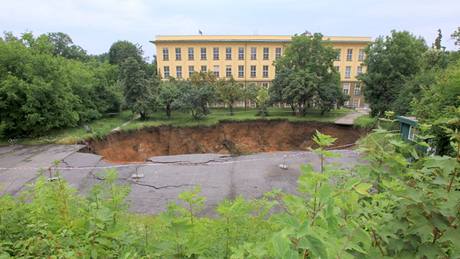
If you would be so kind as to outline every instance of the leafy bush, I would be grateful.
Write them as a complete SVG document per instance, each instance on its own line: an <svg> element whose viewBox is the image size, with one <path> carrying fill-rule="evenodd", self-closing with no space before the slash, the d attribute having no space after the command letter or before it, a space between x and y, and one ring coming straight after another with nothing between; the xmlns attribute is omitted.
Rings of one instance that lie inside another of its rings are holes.
<svg viewBox="0 0 460 259"><path fill-rule="evenodd" d="M30 34L24 34L21 39L10 36L4 40L0 38L0 135L7 137L14 137L28 135L41 135L54 128L71 127L101 117L104 113L118 111L121 101L120 89L116 83L116 67L94 61L83 62L58 56L46 47L48 43L44 34L35 40Z"/></svg>
<svg viewBox="0 0 460 259"><path fill-rule="evenodd" d="M458 230L460 211L460 167L458 157L419 157L409 144L400 140L395 134L379 129L373 133L361 146L361 150L366 156L367 164L359 166L352 170L342 169L327 163L328 158L338 155L325 149L336 140L329 136L317 133L314 140L318 147L314 152L318 155L321 165L317 170L309 165L301 166L302 173L298 181L298 194L286 194L276 189L255 200L246 200L242 197L224 201L216 207L217 216L212 218L200 216L205 200L198 187L179 195L182 205L172 203L165 212L155 216L138 215L129 213L125 201L130 189L118 183L116 171L109 171L99 176L102 181L96 185L86 198L80 196L61 179L49 182L42 177L34 184L32 189L17 197L5 196L0 197L0 254L4 257L76 257L131 258L139 257L180 258L412 258L457 258L460 253L460 234ZM458 133L450 132L453 142L460 140ZM415 162L407 162L410 156Z"/></svg>
<svg viewBox="0 0 460 259"><path fill-rule="evenodd" d="M370 129L374 128L377 124L377 119L368 115L363 115L361 116L360 116L354 120L354 126L360 128L366 129Z"/></svg>

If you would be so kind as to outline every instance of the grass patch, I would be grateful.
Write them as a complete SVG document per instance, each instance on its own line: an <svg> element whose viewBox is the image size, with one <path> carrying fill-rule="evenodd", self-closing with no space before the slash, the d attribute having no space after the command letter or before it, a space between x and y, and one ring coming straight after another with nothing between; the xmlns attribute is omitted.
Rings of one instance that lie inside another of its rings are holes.
<svg viewBox="0 0 460 259"><path fill-rule="evenodd" d="M49 132L45 135L40 137L34 138L30 138L18 139L17 142L19 144L26 144L30 145L45 144L74 144L86 139L98 137L102 137L110 133L112 129L121 126L124 122L129 121L132 117L132 113L129 111L124 111L112 117L107 117L96 120L91 122L87 124L92 130L91 132L87 132L83 126L76 127L72 128L53 130ZM9 143L7 139L0 139L0 145L8 145Z"/></svg>
<svg viewBox="0 0 460 259"><path fill-rule="evenodd" d="M21 144L35 145L40 144L74 144L87 139L94 138L101 138L109 134L114 128L119 127L123 130L127 130L140 129L146 127L169 125L180 127L205 126L215 125L221 121L247 121L264 119L268 120L285 119L292 121L307 121L332 122L338 118L346 115L351 110L345 109L334 110L321 116L320 111L311 110L304 116L292 116L290 108L268 108L269 116L265 117L256 116L258 110L252 109L236 108L233 116L230 115L228 109L222 108L214 108L209 115L202 119L198 120L193 119L189 113L176 111L172 113L172 118L168 119L164 112L156 112L151 115L149 120L143 121L137 119L124 126L120 126L133 118L131 111L125 111L115 116L102 118L86 124L93 130L88 133L83 126L71 128L55 130L48 132L45 136L34 138L30 138L18 139L16 143ZM7 139L0 139L0 145L8 145L9 143Z"/></svg>
<svg viewBox="0 0 460 259"><path fill-rule="evenodd" d="M208 126L214 125L222 121L244 121L259 120L263 119L270 120L286 119L290 121L306 121L333 122L338 118L346 115L351 110L345 109L335 110L323 115L318 111L313 110L308 112L305 116L293 116L289 108L268 108L269 116L264 117L256 116L258 110L252 109L236 108L233 116L230 115L228 109L220 108L211 109L211 114L202 119L198 120L193 119L189 113L179 112L180 111L173 112L171 120L167 118L163 111L152 114L147 121L136 120L125 126L121 129L126 130L140 129L146 127L169 125L179 127Z"/></svg>
<svg viewBox="0 0 460 259"><path fill-rule="evenodd" d="M375 128L377 124L377 118L372 117L369 115L363 115L361 116L360 116L354 120L354 126L358 128L369 129Z"/></svg>

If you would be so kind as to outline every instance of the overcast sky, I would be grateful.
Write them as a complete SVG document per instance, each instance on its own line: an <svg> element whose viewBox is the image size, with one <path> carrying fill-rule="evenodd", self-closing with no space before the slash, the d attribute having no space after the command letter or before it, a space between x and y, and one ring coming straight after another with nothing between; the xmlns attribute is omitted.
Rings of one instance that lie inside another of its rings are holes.
<svg viewBox="0 0 460 259"><path fill-rule="evenodd" d="M18 34L29 30L37 34L60 31L69 34L75 42L92 54L106 53L113 42L119 40L128 40L142 45L146 56L151 57L154 52L154 47L149 41L154 39L155 35L170 34L197 34L199 29L205 34L271 34L288 35L305 31L318 32L333 36L372 36L387 35L392 29L409 31L425 38L428 44L432 43L439 27L443 33L443 45L450 49L454 48L450 35L460 24L460 0L380 0L338 0L334 1L306 0L186 0L13 0L0 0L0 29Z"/></svg>

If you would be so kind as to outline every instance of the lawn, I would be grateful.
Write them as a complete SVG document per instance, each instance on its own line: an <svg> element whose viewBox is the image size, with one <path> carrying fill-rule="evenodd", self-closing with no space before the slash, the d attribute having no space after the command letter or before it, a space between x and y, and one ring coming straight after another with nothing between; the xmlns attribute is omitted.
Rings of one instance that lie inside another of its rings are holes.
<svg viewBox="0 0 460 259"><path fill-rule="evenodd" d="M223 120L241 121L267 119L267 120L276 119L286 119L290 121L309 121L332 122L338 118L347 114L351 111L346 109L334 110L321 116L319 111L310 110L305 116L292 116L290 108L269 108L269 116L264 118L256 116L257 110L253 109L236 108L233 116L230 115L227 109L221 108L211 109L211 114L201 120L196 120L188 113L176 111L172 113L172 118L169 120L163 112L156 112L150 116L149 120L143 121L136 119L123 126L122 125L132 119L132 113L129 111L125 111L115 116L103 118L87 124L91 129L91 131L87 131L84 126L50 131L47 135L41 137L20 139L16 142L20 144L48 144L52 143L59 144L74 144L86 139L102 137L108 135L114 128L121 127L121 130L130 130L153 126L170 125L179 127L196 126L204 125L206 126L213 125ZM0 139L0 145L8 145L8 140L4 139Z"/></svg>

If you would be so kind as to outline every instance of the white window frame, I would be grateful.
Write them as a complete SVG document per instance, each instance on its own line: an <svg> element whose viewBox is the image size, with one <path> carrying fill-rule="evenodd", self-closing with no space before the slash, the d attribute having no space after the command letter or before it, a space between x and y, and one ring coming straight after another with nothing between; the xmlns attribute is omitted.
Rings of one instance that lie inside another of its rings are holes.
<svg viewBox="0 0 460 259"><path fill-rule="evenodd" d="M349 95L350 95L350 91L351 85L350 83L343 83L342 86L342 90L344 94Z"/></svg>
<svg viewBox="0 0 460 259"><path fill-rule="evenodd" d="M195 66L191 65L189 67L188 65L189 73L189 79L191 77L194 72L195 72L194 67Z"/></svg>
<svg viewBox="0 0 460 259"><path fill-rule="evenodd" d="M365 53L364 49L359 49L358 60L359 61L364 61L365 57Z"/></svg>
<svg viewBox="0 0 460 259"><path fill-rule="evenodd" d="M232 67L231 65L227 65L226 68L226 74L225 74L227 78L233 77L232 76Z"/></svg>
<svg viewBox="0 0 460 259"><path fill-rule="evenodd" d="M280 58L282 54L282 49L281 47L277 47L275 50L275 58L276 60Z"/></svg>
<svg viewBox="0 0 460 259"><path fill-rule="evenodd" d="M244 47L239 47L238 50L238 60L244 60L245 52L245 51Z"/></svg>
<svg viewBox="0 0 460 259"><path fill-rule="evenodd" d="M226 60L232 60L232 49L231 47L227 47L226 50Z"/></svg>
<svg viewBox="0 0 460 259"><path fill-rule="evenodd" d="M200 72L205 73L207 73L207 66L206 65L202 65L200 68Z"/></svg>
<svg viewBox="0 0 460 259"><path fill-rule="evenodd" d="M163 61L169 61L169 49L167 48L163 48Z"/></svg>
<svg viewBox="0 0 460 259"><path fill-rule="evenodd" d="M345 77L346 79L350 79L351 77L351 66L346 66L345 69Z"/></svg>
<svg viewBox="0 0 460 259"><path fill-rule="evenodd" d="M347 54L346 61L352 61L353 59L353 49L351 48L352 49L347 49Z"/></svg>
<svg viewBox="0 0 460 259"><path fill-rule="evenodd" d="M175 56L176 60L180 61L181 59L181 48L175 48Z"/></svg>
<svg viewBox="0 0 460 259"><path fill-rule="evenodd" d="M356 85L355 83L354 92L354 96L361 96L361 86L358 82Z"/></svg>
<svg viewBox="0 0 460 259"><path fill-rule="evenodd" d="M256 65L251 65L250 68L250 76L251 78L255 78L257 75L257 70Z"/></svg>
<svg viewBox="0 0 460 259"><path fill-rule="evenodd" d="M268 78L269 76L269 66L267 65L263 65L263 78Z"/></svg>
<svg viewBox="0 0 460 259"><path fill-rule="evenodd" d="M170 77L170 67L168 66L164 66L163 70L164 78L167 79Z"/></svg>
<svg viewBox="0 0 460 259"><path fill-rule="evenodd" d="M182 66L176 66L176 77L177 79L181 79L183 77L182 70Z"/></svg>
<svg viewBox="0 0 460 259"><path fill-rule="evenodd" d="M363 67L362 66L358 66L357 68L356 75L358 76L362 74L363 72L362 71Z"/></svg>
<svg viewBox="0 0 460 259"><path fill-rule="evenodd" d="M244 65L239 65L238 68L238 76L239 78L243 78L244 76Z"/></svg>
<svg viewBox="0 0 460 259"><path fill-rule="evenodd" d="M201 49L200 47L200 59L203 60L207 60L207 48L202 47Z"/></svg>
<svg viewBox="0 0 460 259"><path fill-rule="evenodd" d="M193 61L194 59L194 49L193 47L189 47L188 50L188 60Z"/></svg>
<svg viewBox="0 0 460 259"><path fill-rule="evenodd" d="M250 52L251 52L250 55L250 59L252 60L256 60L257 58L257 47L251 47Z"/></svg>
<svg viewBox="0 0 460 259"><path fill-rule="evenodd" d="M220 51L219 47L214 47L213 50L213 60L219 60L220 56L219 58Z"/></svg>
<svg viewBox="0 0 460 259"><path fill-rule="evenodd" d="M219 65L214 65L213 67L213 71L214 75L218 78L220 77L220 69Z"/></svg>
<svg viewBox="0 0 460 259"><path fill-rule="evenodd" d="M264 47L263 50L263 60L269 60L269 55L270 49L268 47Z"/></svg>

